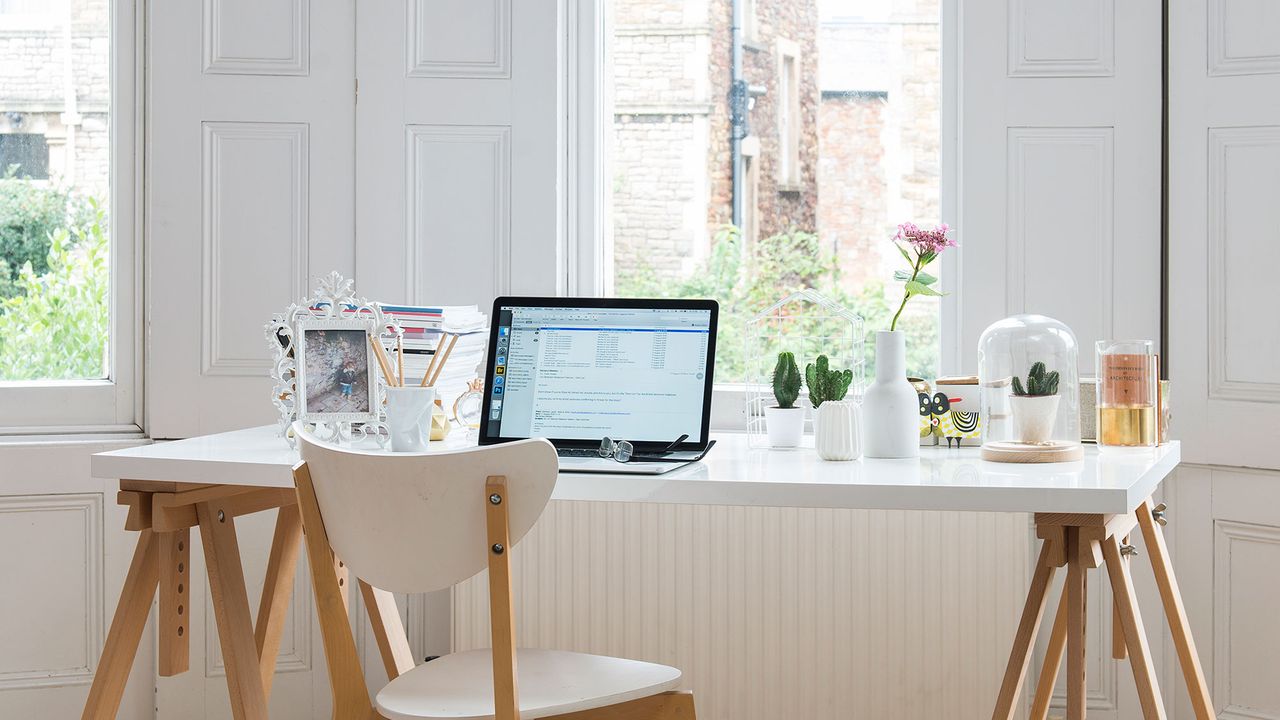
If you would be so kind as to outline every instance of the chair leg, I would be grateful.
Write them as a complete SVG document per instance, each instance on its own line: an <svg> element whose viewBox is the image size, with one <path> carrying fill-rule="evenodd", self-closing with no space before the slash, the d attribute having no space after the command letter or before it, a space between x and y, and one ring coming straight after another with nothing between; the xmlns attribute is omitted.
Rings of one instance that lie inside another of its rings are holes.
<svg viewBox="0 0 1280 720"><path fill-rule="evenodd" d="M1046 720L1053 691L1065 652L1067 633L1067 615L1068 607L1065 585L1060 599L1045 656L1038 680L1029 720Z"/></svg>
<svg viewBox="0 0 1280 720"><path fill-rule="evenodd" d="M1117 539L1112 535L1103 542L1103 550L1107 569L1127 642L1131 664L1144 717L1148 720L1165 720L1166 716L1144 628L1137 604L1128 568L1121 556Z"/></svg>
<svg viewBox="0 0 1280 720"><path fill-rule="evenodd" d="M547 720L695 720L695 705L692 693L686 692L668 692L610 706L583 711L552 716Z"/></svg>
<svg viewBox="0 0 1280 720"><path fill-rule="evenodd" d="M1038 632L1044 612L1048 587L1056 571L1056 566L1051 562L1055 541L1045 540L1033 574L1020 623L1017 629L992 720L1009 720L1013 718L1018 697L1027 672L1031 656L1030 650Z"/></svg>
<svg viewBox="0 0 1280 720"><path fill-rule="evenodd" d="M359 585L373 633L379 649L388 678L392 680L414 668L415 664L404 627L392 593L372 586L360 579Z"/></svg>
<svg viewBox="0 0 1280 720"><path fill-rule="evenodd" d="M345 596L339 589L337 567L320 512L309 470L304 462L294 467L294 477L311 572L313 589L327 661L333 702L333 719L340 720L355 718L377 718L378 714L371 703L348 618Z"/></svg>

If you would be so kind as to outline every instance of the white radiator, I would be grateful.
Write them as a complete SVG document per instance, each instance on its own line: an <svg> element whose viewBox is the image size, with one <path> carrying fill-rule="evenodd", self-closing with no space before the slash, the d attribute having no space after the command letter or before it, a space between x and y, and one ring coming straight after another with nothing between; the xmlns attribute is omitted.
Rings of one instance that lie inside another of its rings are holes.
<svg viewBox="0 0 1280 720"><path fill-rule="evenodd" d="M703 720L837 719L964 720L989 717L1027 587L1031 562L1027 515L689 506L555 501L513 555L518 638L521 645L599 653L660 662L681 668ZM486 574L454 589L453 646L457 650L489 646Z"/></svg>

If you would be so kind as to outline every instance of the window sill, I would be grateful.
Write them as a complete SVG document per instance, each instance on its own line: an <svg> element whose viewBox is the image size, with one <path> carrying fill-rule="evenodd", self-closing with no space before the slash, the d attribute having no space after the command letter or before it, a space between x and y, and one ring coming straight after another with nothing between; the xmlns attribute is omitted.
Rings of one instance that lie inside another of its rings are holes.
<svg viewBox="0 0 1280 720"><path fill-rule="evenodd" d="M86 445L98 445L106 443L121 443L135 445L141 442L150 443L151 441L141 429L133 425L128 426L76 427L46 427L25 429L19 428L0 428L0 448L35 447Z"/></svg>
<svg viewBox="0 0 1280 720"><path fill-rule="evenodd" d="M797 182L779 182L777 189L778 194L797 194L803 192L803 185Z"/></svg>

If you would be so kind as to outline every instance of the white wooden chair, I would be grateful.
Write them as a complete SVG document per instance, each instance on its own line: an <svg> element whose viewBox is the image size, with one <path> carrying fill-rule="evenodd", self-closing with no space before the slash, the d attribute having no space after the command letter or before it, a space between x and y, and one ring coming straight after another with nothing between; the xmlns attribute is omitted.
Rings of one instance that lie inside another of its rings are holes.
<svg viewBox="0 0 1280 720"><path fill-rule="evenodd" d="M552 444L540 439L460 451L394 455L345 449L317 441L296 427L302 459L294 473L334 701L334 717L346 720L384 717L393 720L429 718L514 720L552 717L567 720L694 720L693 696L671 691L682 677L678 669L651 663L561 651L516 648L509 551L533 526L549 499L557 477L557 458ZM489 572L493 648L452 654L415 667L391 592L422 593L450 587L487 568ZM358 579L390 681L376 696L376 711L365 684L347 614L348 571Z"/></svg>

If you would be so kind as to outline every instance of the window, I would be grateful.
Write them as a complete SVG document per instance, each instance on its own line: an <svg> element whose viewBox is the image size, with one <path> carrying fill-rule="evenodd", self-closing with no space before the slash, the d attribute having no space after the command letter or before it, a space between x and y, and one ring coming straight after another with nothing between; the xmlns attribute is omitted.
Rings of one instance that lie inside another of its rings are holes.
<svg viewBox="0 0 1280 720"><path fill-rule="evenodd" d="M939 0L755 0L748 4L754 19L754 38L742 37L741 74L735 77L732 44L707 40L731 36L730 19L711 2L684 2L675 11L654 12L648 0L609 0L605 38L607 67L602 95L613 100L604 112L608 151L604 163L607 241L603 285L619 296L713 297L722 303L716 377L721 384L746 381L742 333L747 319L793 290L812 287L863 315L868 333L887 328L904 290L892 277L902 260L890 241L898 223L912 221L926 226L951 219L941 217L941 45ZM939 372L939 306L936 299L916 298L898 323L909 334L909 372L931 378ZM874 342L865 344L869 366Z"/></svg>
<svg viewBox="0 0 1280 720"><path fill-rule="evenodd" d="M55 3L50 0L0 0L0 29L21 30L44 28L54 26L56 22Z"/></svg>
<svg viewBox="0 0 1280 720"><path fill-rule="evenodd" d="M801 168L800 145L800 135L802 131L802 120L800 116L800 99L799 52L795 43L780 37L777 41L778 51L777 107L777 150L779 191L791 191L799 188Z"/></svg>
<svg viewBox="0 0 1280 720"><path fill-rule="evenodd" d="M34 179L49 179L49 147L45 137L41 134L29 133L2 133L0 137L0 167L5 169L6 174L11 173L15 177Z"/></svg>
<svg viewBox="0 0 1280 720"><path fill-rule="evenodd" d="M756 6L756 0L740 0L742 9L742 24L743 38L745 43L752 43L756 41L759 33Z"/></svg>
<svg viewBox="0 0 1280 720"><path fill-rule="evenodd" d="M42 0L0 0L0 28L12 28L14 21L40 16L44 22L25 25L22 33L0 33L0 57L5 57L5 70L0 75L0 433L132 426L136 417L131 391L135 371L132 243L133 121L132 93L134 57L132 51L133 6L131 2L49 3ZM112 37L112 12L126 31L124 38ZM113 52L123 80L118 84L112 73ZM114 132L119 109L126 132Z"/></svg>
<svg viewBox="0 0 1280 720"><path fill-rule="evenodd" d="M759 208L758 195L759 179L758 138L748 137L743 141L744 167L744 174L746 178L743 188L743 216L741 226L743 243L745 247L752 247L759 242Z"/></svg>

